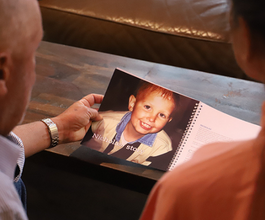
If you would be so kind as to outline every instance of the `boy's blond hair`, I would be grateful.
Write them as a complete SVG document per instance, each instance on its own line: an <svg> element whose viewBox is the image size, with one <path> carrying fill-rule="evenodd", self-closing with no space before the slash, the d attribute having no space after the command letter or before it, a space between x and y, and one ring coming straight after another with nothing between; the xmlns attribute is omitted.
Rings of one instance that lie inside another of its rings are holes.
<svg viewBox="0 0 265 220"><path fill-rule="evenodd" d="M136 99L140 99L144 97L150 93L157 92L162 97L167 100L173 100L173 101L175 105L174 109L172 113L176 111L178 104L179 106L179 101L180 97L179 95L169 90L159 86L153 84L148 82L142 81L144 82L141 82L138 88L136 95Z"/></svg>

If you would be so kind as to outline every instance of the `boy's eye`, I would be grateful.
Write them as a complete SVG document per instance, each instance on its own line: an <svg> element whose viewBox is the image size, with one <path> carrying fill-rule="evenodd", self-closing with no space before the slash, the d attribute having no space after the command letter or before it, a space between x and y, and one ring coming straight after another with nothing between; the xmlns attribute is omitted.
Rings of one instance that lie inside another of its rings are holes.
<svg viewBox="0 0 265 220"><path fill-rule="evenodd" d="M144 105L144 108L148 110L151 108L149 105Z"/></svg>
<svg viewBox="0 0 265 220"><path fill-rule="evenodd" d="M167 116L165 114L161 113L158 115L162 118L167 118Z"/></svg>

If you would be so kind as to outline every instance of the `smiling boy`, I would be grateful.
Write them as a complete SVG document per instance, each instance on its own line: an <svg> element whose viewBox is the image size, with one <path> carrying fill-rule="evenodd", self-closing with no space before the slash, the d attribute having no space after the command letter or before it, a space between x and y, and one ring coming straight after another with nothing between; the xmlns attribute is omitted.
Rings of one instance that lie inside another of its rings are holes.
<svg viewBox="0 0 265 220"><path fill-rule="evenodd" d="M104 153L120 158L145 165L149 165L152 163L146 160L150 157L159 156L172 150L171 140L163 129L166 124L172 120L172 114L175 110L179 100L179 96L168 90L144 81L137 92L137 96L131 95L129 98L128 111L124 112L110 111L100 113L103 118L104 119L93 124L92 129L93 135L91 141L83 143L83 144Z"/></svg>

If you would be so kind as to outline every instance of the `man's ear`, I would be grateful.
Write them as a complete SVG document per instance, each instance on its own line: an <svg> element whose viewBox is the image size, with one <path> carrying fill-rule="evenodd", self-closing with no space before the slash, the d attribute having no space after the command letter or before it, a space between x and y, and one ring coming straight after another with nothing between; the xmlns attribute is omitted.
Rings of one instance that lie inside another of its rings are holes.
<svg viewBox="0 0 265 220"><path fill-rule="evenodd" d="M0 54L0 97L1 97L7 93L7 90L6 81L8 77L7 59L8 58L4 55L6 54Z"/></svg>
<svg viewBox="0 0 265 220"><path fill-rule="evenodd" d="M136 97L133 95L132 94L129 98L129 102L128 107L129 111L133 111L133 109L135 105L136 101Z"/></svg>
<svg viewBox="0 0 265 220"><path fill-rule="evenodd" d="M3 69L0 69L0 80L3 79Z"/></svg>
<svg viewBox="0 0 265 220"><path fill-rule="evenodd" d="M170 119L169 118L168 122L171 122L173 118L171 116Z"/></svg>

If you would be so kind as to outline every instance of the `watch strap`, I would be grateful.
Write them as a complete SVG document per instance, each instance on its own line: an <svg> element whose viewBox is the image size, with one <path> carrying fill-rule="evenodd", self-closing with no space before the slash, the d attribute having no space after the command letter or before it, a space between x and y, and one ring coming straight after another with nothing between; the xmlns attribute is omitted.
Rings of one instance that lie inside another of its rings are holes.
<svg viewBox="0 0 265 220"><path fill-rule="evenodd" d="M59 136L58 129L56 125L50 118L46 118L41 120L48 128L49 133L51 141L51 144L49 148L51 148L57 146L59 142Z"/></svg>

